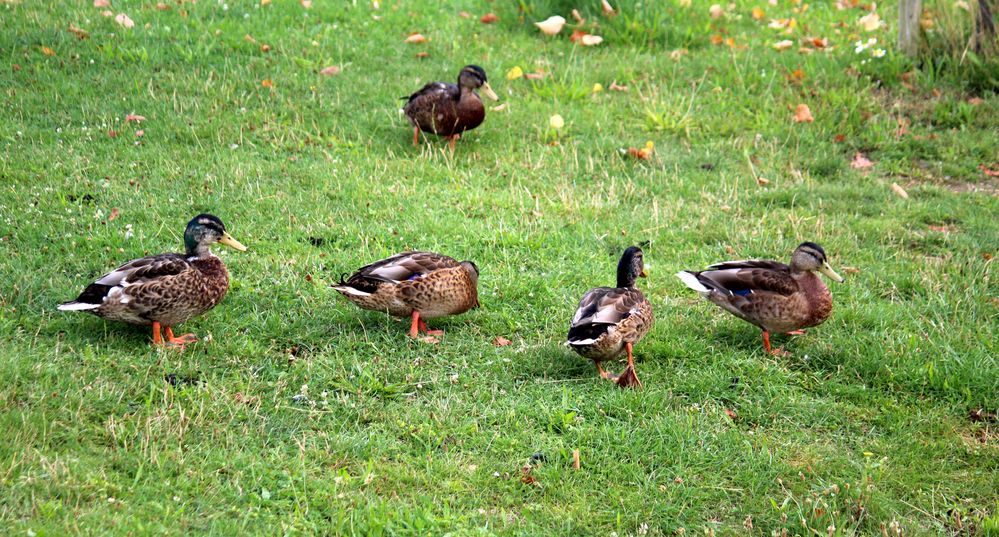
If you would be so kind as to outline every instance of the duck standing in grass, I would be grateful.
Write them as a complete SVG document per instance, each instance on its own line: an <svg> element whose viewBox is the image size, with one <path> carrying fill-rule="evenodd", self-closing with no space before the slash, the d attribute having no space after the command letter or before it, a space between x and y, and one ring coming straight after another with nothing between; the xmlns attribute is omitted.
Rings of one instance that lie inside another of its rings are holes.
<svg viewBox="0 0 999 537"><path fill-rule="evenodd" d="M109 320L152 326L154 345L169 345L181 347L198 339L193 333L175 337L171 328L215 307L226 295L229 285L228 272L223 262L208 249L212 244L220 243L245 252L245 247L226 232L224 224L218 217L208 214L200 214L189 222L184 234L186 254L168 253L150 256L130 261L87 286L75 300L59 305L57 309L67 311L85 311ZM166 340L161 336L161 327L165 328Z"/></svg>
<svg viewBox="0 0 999 537"><path fill-rule="evenodd" d="M642 387L634 368L633 345L642 339L652 326L654 319L651 304L635 286L637 277L646 277L642 250L634 245L624 251L617 268L617 284L615 288L600 287L592 289L583 296L571 323L566 344L579 354L593 360L601 377L614 381L621 387ZM626 352L628 364L624 372L618 376L605 372L601 366L601 362L616 358Z"/></svg>
<svg viewBox="0 0 999 537"><path fill-rule="evenodd" d="M793 252L790 265L767 260L730 261L711 265L703 272L683 271L676 274L687 286L730 313L761 328L765 350L772 355L786 355L782 349L771 349L770 332L798 335L803 333L802 329L819 325L829 317L832 309L832 297L830 291L815 272L820 272L840 283L845 281L830 267L824 249L814 242L803 242Z"/></svg>
<svg viewBox="0 0 999 537"><path fill-rule="evenodd" d="M477 291L479 270L475 263L468 261L459 262L451 257L431 252L412 251L398 254L363 267L348 277L341 276L341 281L332 287L356 305L364 309L386 312L396 317L411 317L412 321L409 336L416 338L420 331L432 335L441 335L444 331L427 329L424 319L460 314L479 306Z"/></svg>
<svg viewBox="0 0 999 537"><path fill-rule="evenodd" d="M429 83L408 97L408 101L404 108L404 112L414 127L413 136L413 146L418 145L420 131L447 137L452 152L456 141L464 131L474 129L482 123L485 117L485 108L481 98L473 90L480 89L486 96L495 101L499 99L488 83L485 71L477 65L467 65L460 71L457 85L440 82Z"/></svg>

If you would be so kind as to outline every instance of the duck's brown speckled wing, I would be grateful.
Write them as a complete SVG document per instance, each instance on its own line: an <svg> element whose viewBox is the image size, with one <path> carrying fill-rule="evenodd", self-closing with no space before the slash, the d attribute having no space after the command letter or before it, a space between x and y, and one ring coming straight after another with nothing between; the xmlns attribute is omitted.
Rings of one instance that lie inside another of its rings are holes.
<svg viewBox="0 0 999 537"><path fill-rule="evenodd" d="M754 261L719 262L703 272L691 273L708 291L702 294L712 302L735 315L766 330L777 331L786 331L802 326L809 312L809 307L798 281L793 276L789 266L775 261Z"/></svg>
<svg viewBox="0 0 999 537"><path fill-rule="evenodd" d="M87 287L74 302L85 304L102 304L109 295L119 292L125 288L162 278L181 274L192 269L191 263L181 254L166 253L137 259L128 262L102 277Z"/></svg>
<svg viewBox="0 0 999 537"><path fill-rule="evenodd" d="M570 344L586 344L594 342L607 332L611 328L621 324L634 314L638 313L638 309L642 304L647 302L643 294L635 288L610 288L603 287L590 290L582 298L571 322L567 338Z"/></svg>
<svg viewBox="0 0 999 537"><path fill-rule="evenodd" d="M733 295L746 296L755 292L769 292L781 295L788 296L799 291L798 283L792 278L790 269L788 265L774 261L757 260L731 261L712 265L705 271L698 273L698 279L712 288Z"/></svg>
<svg viewBox="0 0 999 537"><path fill-rule="evenodd" d="M451 257L431 252L423 252L415 251L401 253L363 267L341 282L341 284L369 293L376 291L378 287L385 283L393 284L418 278L423 275L442 269L458 267L460 263Z"/></svg>

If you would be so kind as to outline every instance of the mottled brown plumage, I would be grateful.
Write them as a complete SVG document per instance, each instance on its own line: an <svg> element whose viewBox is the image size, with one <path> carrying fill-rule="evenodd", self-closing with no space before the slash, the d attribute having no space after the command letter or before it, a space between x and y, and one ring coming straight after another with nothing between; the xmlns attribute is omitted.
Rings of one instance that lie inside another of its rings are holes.
<svg viewBox="0 0 999 537"><path fill-rule="evenodd" d="M418 136L421 131L449 138L453 150L455 140L461 133L475 128L483 122L485 117L485 108L481 99L474 90L481 88L486 95L495 100L499 99L487 83L485 71L481 67L470 65L463 68L459 75L458 85L439 82L428 83L418 91L409 96L404 112L414 127L414 145L418 145Z"/></svg>
<svg viewBox="0 0 999 537"><path fill-rule="evenodd" d="M479 305L477 292L478 268L472 261L459 262L450 257L430 252L404 252L363 267L333 287L346 298L363 309L382 311L397 317L412 317L411 335L415 337L420 329L430 333L421 319L460 314Z"/></svg>
<svg viewBox="0 0 999 537"><path fill-rule="evenodd" d="M594 361L600 375L618 382L622 387L641 386L634 369L632 346L643 338L655 321L651 304L635 286L636 278L645 276L643 254L639 248L632 246L625 251L618 265L617 288L600 287L592 289L583 296L570 325L566 344L579 354ZM624 373L616 377L602 371L601 362L614 359L626 353L628 357L628 365Z"/></svg>
<svg viewBox="0 0 999 537"><path fill-rule="evenodd" d="M815 272L822 272L837 281L844 280L829 267L824 250L815 243L804 242L794 251L790 265L766 260L735 261L718 263L701 272L684 271L677 274L689 287L697 291L710 301L736 316L763 329L764 345L767 351L775 354L781 352L770 347L769 332L790 333L821 324L829 317L832 309L832 298L829 290Z"/></svg>
<svg viewBox="0 0 999 537"><path fill-rule="evenodd" d="M209 251L209 245L220 242L240 250L246 249L227 233L221 221L212 215L202 214L191 220L185 232L186 254L169 253L150 256L130 261L87 286L77 299L59 306L60 310L84 311L106 319L140 325L152 325L154 332L154 343L161 343L160 326L166 327L168 343L181 345L194 340L193 334L178 338L173 338L172 327L182 323L213 308L224 298L229 286L228 272L223 262Z"/></svg>

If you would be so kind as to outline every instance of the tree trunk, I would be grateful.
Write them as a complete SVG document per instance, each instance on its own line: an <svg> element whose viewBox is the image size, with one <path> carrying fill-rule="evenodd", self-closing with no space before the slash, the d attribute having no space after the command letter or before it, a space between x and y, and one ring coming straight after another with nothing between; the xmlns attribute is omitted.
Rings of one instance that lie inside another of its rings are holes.
<svg viewBox="0 0 999 537"><path fill-rule="evenodd" d="M922 0L900 0L899 5L899 28L898 41L900 49L905 53L910 55L914 55L918 52L919 46L920 24L919 20L922 10Z"/></svg>

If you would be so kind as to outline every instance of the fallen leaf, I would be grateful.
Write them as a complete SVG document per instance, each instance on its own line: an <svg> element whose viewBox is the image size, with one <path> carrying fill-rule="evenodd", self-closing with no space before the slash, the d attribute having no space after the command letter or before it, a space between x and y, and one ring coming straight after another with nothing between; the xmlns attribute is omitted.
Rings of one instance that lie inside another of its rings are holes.
<svg viewBox="0 0 999 537"><path fill-rule="evenodd" d="M115 130L111 129L109 129L108 132L109 137L114 138L115 138L119 135L118 134Z"/></svg>
<svg viewBox="0 0 999 537"><path fill-rule="evenodd" d="M578 471L581 467L581 458L579 449L573 449L573 468Z"/></svg>
<svg viewBox="0 0 999 537"><path fill-rule="evenodd" d="M415 54L416 59L417 58L424 58L429 57L429 53L425 51L422 51Z"/></svg>
<svg viewBox="0 0 999 537"><path fill-rule="evenodd" d="M709 7L709 13L712 19L717 19L723 17L725 13L724 8L718 4L714 4Z"/></svg>
<svg viewBox="0 0 999 537"><path fill-rule="evenodd" d="M989 167L983 164L978 167L986 176L991 177L999 177L999 164L994 165L993 167Z"/></svg>
<svg viewBox="0 0 999 537"><path fill-rule="evenodd" d="M846 141L846 136L843 134L838 134L834 136L834 142L838 143L842 143Z"/></svg>
<svg viewBox="0 0 999 537"><path fill-rule="evenodd" d="M670 59L674 61L679 61L682 57L688 53L688 49L676 49L671 51L669 55Z"/></svg>
<svg viewBox="0 0 999 537"><path fill-rule="evenodd" d="M413 33L408 36L405 40L406 43L415 44L419 43L423 43L427 41L426 37L419 33Z"/></svg>
<svg viewBox="0 0 999 537"><path fill-rule="evenodd" d="M939 232L939 233L948 234L957 230L951 226L943 225L928 225L928 229L932 231Z"/></svg>
<svg viewBox="0 0 999 537"><path fill-rule="evenodd" d="M101 8L110 7L110 4L111 5L109 0L94 0L93 3L93 7L97 8Z"/></svg>
<svg viewBox="0 0 999 537"><path fill-rule="evenodd" d="M135 136L138 137L143 137L144 135L144 130L140 130L142 129L135 131Z"/></svg>
<svg viewBox="0 0 999 537"><path fill-rule="evenodd" d="M522 471L521 482L527 485L531 485L540 486L537 479L531 475L531 471L532 467L530 465L526 465L521 469Z"/></svg>
<svg viewBox="0 0 999 537"><path fill-rule="evenodd" d="M78 39L83 40L89 38L89 33L82 29L77 27L72 23L70 23L68 29L69 32L74 34Z"/></svg>
<svg viewBox="0 0 999 537"><path fill-rule="evenodd" d="M166 11L171 9L171 6L162 2L158 2L155 6L157 10L162 11Z"/></svg>
<svg viewBox="0 0 999 537"><path fill-rule="evenodd" d="M519 66L515 66L509 70L506 74L506 80L514 80L523 77L524 74L522 68Z"/></svg>
<svg viewBox="0 0 999 537"><path fill-rule="evenodd" d="M577 9L573 9L571 13L571 15L576 22L581 25L585 23L585 19L583 19L581 15Z"/></svg>
<svg viewBox="0 0 999 537"><path fill-rule="evenodd" d="M492 342L493 345L498 347L507 346L513 343L512 341L502 336L496 336Z"/></svg>
<svg viewBox="0 0 999 537"><path fill-rule="evenodd" d="M563 117L559 114L555 114L550 117L549 123L550 127L554 128L554 129L558 130L563 128L565 123Z"/></svg>
<svg viewBox="0 0 999 537"><path fill-rule="evenodd" d="M911 123L909 119L900 116L897 120L898 127L896 131L896 138L900 139L908 133L908 128Z"/></svg>
<svg viewBox="0 0 999 537"><path fill-rule="evenodd" d="M341 68L335 65L331 65L322 69L320 72L321 75L326 76L332 76L340 74Z"/></svg>
<svg viewBox="0 0 999 537"><path fill-rule="evenodd" d="M807 104L797 104L793 118L794 122L799 123L806 122L810 123L814 121L814 118Z"/></svg>
<svg viewBox="0 0 999 537"><path fill-rule="evenodd" d="M724 43L724 39L721 35L715 34L711 36L710 36L709 40L711 44L716 45L720 45Z"/></svg>
<svg viewBox="0 0 999 537"><path fill-rule="evenodd" d="M12 65L12 70L15 72L17 72L21 70L22 69L20 65L15 63L15 64Z"/></svg>
<svg viewBox="0 0 999 537"><path fill-rule="evenodd" d="M272 80L268 79L265 79L261 81L261 85L266 88L273 88L274 84Z"/></svg>
<svg viewBox="0 0 999 537"><path fill-rule="evenodd" d="M584 31L579 29L575 29L569 38L570 42L575 42L579 40L584 36L588 34Z"/></svg>
<svg viewBox="0 0 999 537"><path fill-rule="evenodd" d="M804 72L800 69L795 69L789 73L786 77L787 80L791 82L800 82L804 80L806 76Z"/></svg>
<svg viewBox="0 0 999 537"><path fill-rule="evenodd" d="M906 191L900 186L896 183L892 183L891 188L894 193L900 197L904 199L908 199L909 197Z"/></svg>
<svg viewBox="0 0 999 537"><path fill-rule="evenodd" d="M271 46L267 44L262 44L260 47L261 52L266 53L270 52L271 50Z"/></svg>
<svg viewBox="0 0 999 537"><path fill-rule="evenodd" d="M757 182L759 186L765 186L769 184L770 180L760 176L756 176L756 182Z"/></svg>
<svg viewBox="0 0 999 537"><path fill-rule="evenodd" d="M861 272L860 268L849 266L841 266L840 268L844 273L849 274L857 274Z"/></svg>
<svg viewBox="0 0 999 537"><path fill-rule="evenodd" d="M875 31L881 27L882 23L879 16L876 12L872 12L858 19L858 25L866 31L871 32Z"/></svg>
<svg viewBox="0 0 999 537"><path fill-rule="evenodd" d="M823 49L828 47L828 38L811 38L810 43L815 47L819 49Z"/></svg>
<svg viewBox="0 0 999 537"><path fill-rule="evenodd" d="M496 22L499 20L498 16L493 13L487 13L480 18L480 22L484 24L491 24Z"/></svg>
<svg viewBox="0 0 999 537"><path fill-rule="evenodd" d="M40 49L41 53L47 56L55 56L56 52L52 49L49 47L45 46L41 46Z"/></svg>
<svg viewBox="0 0 999 537"><path fill-rule="evenodd" d="M495 112L501 112L506 110L508 106L508 102L504 102L504 103L491 107L490 111L491 110Z"/></svg>
<svg viewBox="0 0 999 537"><path fill-rule="evenodd" d="M592 88L592 93L598 93L603 91L604 89L601 83L594 83L593 87Z"/></svg>
<svg viewBox="0 0 999 537"><path fill-rule="evenodd" d="M117 23L125 28L132 28L135 24L133 20L124 13L120 13L114 17L115 23Z"/></svg>
<svg viewBox="0 0 999 537"><path fill-rule="evenodd" d="M300 0L300 3L303 8L307 9L311 9L312 5L312 0Z"/></svg>
<svg viewBox="0 0 999 537"><path fill-rule="evenodd" d="M134 122L132 121L139 123L146 120L144 116L132 114L128 114L125 118L126 123L127 122Z"/></svg>
<svg viewBox="0 0 999 537"><path fill-rule="evenodd" d="M987 422L996 423L999 418L995 413L989 412L982 408L977 409L969 411L969 419L973 422Z"/></svg>
<svg viewBox="0 0 999 537"><path fill-rule="evenodd" d="M108 10L104 10L100 12L100 15L104 17L113 17L114 15L114 13L112 11Z"/></svg>
<svg viewBox="0 0 999 537"><path fill-rule="evenodd" d="M614 9L607 0L601 0L602 10L605 16L612 16L616 15L616 11Z"/></svg>
<svg viewBox="0 0 999 537"><path fill-rule="evenodd" d="M970 104L974 106L976 106L980 105L984 103L983 99L979 97L972 97L967 100L968 104Z"/></svg>
<svg viewBox="0 0 999 537"><path fill-rule="evenodd" d="M601 36L586 34L580 39L580 43L585 46L594 46L599 44L603 42L603 38Z"/></svg>
<svg viewBox="0 0 999 537"><path fill-rule="evenodd" d="M874 163L865 155L861 152L856 152L854 157L850 164L851 168L858 169L864 169L869 168L874 166Z"/></svg>
<svg viewBox="0 0 999 537"><path fill-rule="evenodd" d="M725 412L728 417L733 420L736 420L738 417L737 413L733 410L728 408L725 408Z"/></svg>
<svg viewBox="0 0 999 537"><path fill-rule="evenodd" d="M642 160L650 160L652 154L654 150L654 143L651 141L647 141L644 147L638 148L631 147L626 150L626 155Z"/></svg>
<svg viewBox="0 0 999 537"><path fill-rule="evenodd" d="M537 71L539 72L526 73L525 72L524 77L529 80L534 80L543 78L546 74L543 72Z"/></svg>
<svg viewBox="0 0 999 537"><path fill-rule="evenodd" d="M109 215L107 220L110 222L113 221L119 217L120 213L120 212L119 208L115 207L113 207Z"/></svg>
<svg viewBox="0 0 999 537"><path fill-rule="evenodd" d="M467 18L471 18L471 14L465 11L460 11L458 14L459 17L469 19Z"/></svg>
<svg viewBox="0 0 999 537"><path fill-rule="evenodd" d="M617 85L616 80L610 84L609 89L613 91L617 91L624 92L628 91L628 86L621 85Z"/></svg>
<svg viewBox="0 0 999 537"><path fill-rule="evenodd" d="M765 16L765 12L762 8L758 7L754 7L751 12L752 18L756 20L762 20Z"/></svg>
<svg viewBox="0 0 999 537"><path fill-rule="evenodd" d="M794 43L790 40L782 40L772 44L773 48L779 51L783 51L788 49L792 47Z"/></svg>
<svg viewBox="0 0 999 537"><path fill-rule="evenodd" d="M543 21L534 23L542 33L548 36L552 36L558 34L562 29L566 21L563 17L555 15Z"/></svg>
<svg viewBox="0 0 999 537"><path fill-rule="evenodd" d="M437 344L441 341L440 340L433 336L429 336L420 337L420 341L430 344Z"/></svg>

